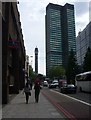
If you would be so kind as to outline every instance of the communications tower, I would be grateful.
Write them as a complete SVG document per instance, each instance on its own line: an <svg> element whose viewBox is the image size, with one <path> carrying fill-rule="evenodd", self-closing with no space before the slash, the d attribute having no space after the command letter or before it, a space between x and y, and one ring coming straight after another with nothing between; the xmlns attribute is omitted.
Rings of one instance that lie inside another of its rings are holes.
<svg viewBox="0 0 91 120"><path fill-rule="evenodd" d="M35 51L35 73L38 74L38 48L36 46Z"/></svg>

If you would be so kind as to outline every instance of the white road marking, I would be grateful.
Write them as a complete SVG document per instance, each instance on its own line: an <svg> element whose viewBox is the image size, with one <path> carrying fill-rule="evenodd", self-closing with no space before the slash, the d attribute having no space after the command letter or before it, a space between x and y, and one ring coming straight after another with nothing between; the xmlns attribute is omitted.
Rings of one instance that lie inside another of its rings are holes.
<svg viewBox="0 0 91 120"><path fill-rule="evenodd" d="M65 94L63 94L57 91L51 90L49 91L51 91L62 95L69 98L82 103L86 105L91 106L91 104L83 101L69 96Z"/></svg>

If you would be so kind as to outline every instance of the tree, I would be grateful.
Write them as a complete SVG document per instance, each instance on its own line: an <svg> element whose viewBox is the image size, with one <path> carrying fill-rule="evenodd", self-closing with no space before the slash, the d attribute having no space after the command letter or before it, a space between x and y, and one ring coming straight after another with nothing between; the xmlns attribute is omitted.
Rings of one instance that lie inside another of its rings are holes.
<svg viewBox="0 0 91 120"><path fill-rule="evenodd" d="M76 60L75 54L73 50L71 48L70 54L69 52L68 63L66 70L67 83L69 83L67 84L71 83L75 84L75 75L78 74L78 66Z"/></svg>
<svg viewBox="0 0 91 120"><path fill-rule="evenodd" d="M35 76L36 76L35 72L34 72L32 67L31 66L30 64L29 67L29 75L30 79L34 80ZM32 82L33 82L33 81L32 80Z"/></svg>
<svg viewBox="0 0 91 120"><path fill-rule="evenodd" d="M89 71L91 71L91 50L89 46L86 53L86 54L84 58L83 66L83 70L84 72Z"/></svg>
<svg viewBox="0 0 91 120"><path fill-rule="evenodd" d="M61 66L53 66L49 71L49 76L52 80L53 79L56 77L56 78L60 78L64 76L65 76L65 69Z"/></svg>

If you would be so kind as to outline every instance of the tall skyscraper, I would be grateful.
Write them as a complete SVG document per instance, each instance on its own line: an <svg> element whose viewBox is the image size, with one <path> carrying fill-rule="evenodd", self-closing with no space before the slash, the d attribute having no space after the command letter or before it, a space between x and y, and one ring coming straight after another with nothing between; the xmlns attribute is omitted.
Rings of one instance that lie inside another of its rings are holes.
<svg viewBox="0 0 91 120"><path fill-rule="evenodd" d="M35 73L38 74L38 48L36 46L35 51Z"/></svg>
<svg viewBox="0 0 91 120"><path fill-rule="evenodd" d="M74 9L74 5L72 5L67 3L63 6L50 3L49 3L47 7L46 8L46 14L45 18L46 24L46 73L48 76L48 72L51 67L56 66L63 65L66 69L66 67L68 60L68 58L69 52L72 48L74 52L76 51L76 47L75 32L75 26Z"/></svg>

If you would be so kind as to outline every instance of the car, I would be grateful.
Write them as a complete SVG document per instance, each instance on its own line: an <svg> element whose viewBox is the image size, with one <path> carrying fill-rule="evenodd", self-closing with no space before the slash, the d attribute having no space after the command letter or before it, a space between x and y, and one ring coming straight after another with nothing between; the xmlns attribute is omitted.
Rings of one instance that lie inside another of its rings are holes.
<svg viewBox="0 0 91 120"><path fill-rule="evenodd" d="M48 83L49 82L45 81L43 82L43 86L48 87Z"/></svg>
<svg viewBox="0 0 91 120"><path fill-rule="evenodd" d="M55 88L59 86L58 80L53 80L53 82L49 84L49 88Z"/></svg>
<svg viewBox="0 0 91 120"><path fill-rule="evenodd" d="M64 93L76 93L77 87L73 84L68 84L64 87L61 87L61 92Z"/></svg>

